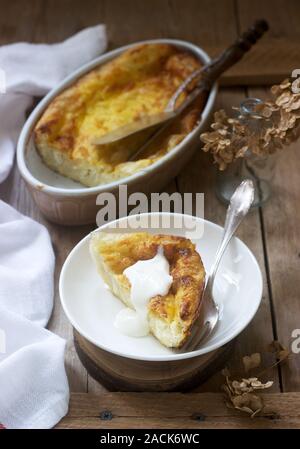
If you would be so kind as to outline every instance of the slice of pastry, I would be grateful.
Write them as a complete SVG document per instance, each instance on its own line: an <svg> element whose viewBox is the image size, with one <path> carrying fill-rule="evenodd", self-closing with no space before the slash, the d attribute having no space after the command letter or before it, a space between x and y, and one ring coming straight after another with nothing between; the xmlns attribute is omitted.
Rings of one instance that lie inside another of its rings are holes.
<svg viewBox="0 0 300 449"><path fill-rule="evenodd" d="M134 308L130 298L131 286L129 281L123 273L125 269L140 261L155 258L159 248L163 248L164 255L169 263L170 271L173 281L168 294L164 296L159 295L150 299L148 306L148 319L150 331L164 346L178 348L182 346L190 335L193 324L199 315L200 305L205 279L205 271L200 256L196 250L194 245L188 238L166 235L152 235L146 232L132 233L109 233L97 231L92 234L90 242L90 250L93 258L96 263L98 271L113 293L129 307Z"/></svg>

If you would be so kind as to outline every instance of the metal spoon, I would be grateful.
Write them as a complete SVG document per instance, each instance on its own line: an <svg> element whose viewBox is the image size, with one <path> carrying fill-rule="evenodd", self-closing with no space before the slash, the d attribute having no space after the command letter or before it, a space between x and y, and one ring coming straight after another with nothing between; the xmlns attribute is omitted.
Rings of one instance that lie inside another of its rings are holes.
<svg viewBox="0 0 300 449"><path fill-rule="evenodd" d="M165 110L157 114L150 114L142 116L139 120L135 120L120 127L99 137L92 136L91 141L95 144L99 145L111 143L129 136L147 128L162 125L179 116L183 110L193 102L195 98L202 94L203 98L203 106L205 103L205 97L207 97L211 88L218 78L228 69L240 60L264 34L268 29L268 23L264 20L258 20L235 41L231 46L226 49L217 57L207 64L190 75L177 89L170 100ZM176 107L177 100L181 96L183 92L187 91L192 81L198 79L191 92L187 92L187 97L179 107ZM139 149L129 160L133 160L141 153L142 149Z"/></svg>
<svg viewBox="0 0 300 449"><path fill-rule="evenodd" d="M187 343L181 348L180 352L192 351L198 348L201 343L211 334L217 323L219 318L219 309L213 298L213 287L216 274L223 255L231 239L242 221L249 211L254 199L254 186L252 181L249 179L242 182L236 189L231 198L227 211L222 240L216 254L215 260L207 277L205 287L202 296L200 314L194 325L192 334Z"/></svg>

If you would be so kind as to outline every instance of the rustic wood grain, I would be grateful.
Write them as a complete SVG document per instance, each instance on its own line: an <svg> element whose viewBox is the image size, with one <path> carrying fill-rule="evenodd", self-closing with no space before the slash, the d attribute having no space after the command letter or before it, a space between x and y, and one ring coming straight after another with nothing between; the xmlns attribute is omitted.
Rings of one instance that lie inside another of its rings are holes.
<svg viewBox="0 0 300 449"><path fill-rule="evenodd" d="M267 0L236 0L236 11L239 30L242 30L258 18L264 18L268 21L270 28L261 42L262 46L257 45L257 56L261 51L261 58L259 63L256 59L255 50L253 55L248 54L243 63L249 67L249 76L256 70L248 63L253 62L258 68L258 72L262 69L261 77L256 73L258 83L263 84L268 84L279 81L289 75L293 69L300 67L300 55L299 51L300 37L300 30L299 26L300 16L300 2L297 0L274 0L271 2ZM275 78L272 77L272 71L276 74Z"/></svg>
<svg viewBox="0 0 300 449"><path fill-rule="evenodd" d="M273 312L273 323L275 336L289 348L292 341L292 330L300 328L299 280L299 250L300 246L299 221L299 163L298 151L299 143L295 143L291 148L279 155L277 167L273 182L274 186L273 196L261 211L261 218L264 229L266 258L269 281L269 288ZM246 26L255 14L261 13L267 16L271 26L270 38L284 38L296 42L300 42L300 30L298 25L300 17L300 2L296 0L285 1L281 0L275 0L269 8L267 2L258 0L244 1L239 0L237 10L240 26ZM299 355L293 353L288 364L281 368L283 391L299 390L300 384L300 362ZM250 89L250 95L265 98L270 95L269 90L261 91Z"/></svg>
<svg viewBox="0 0 300 449"><path fill-rule="evenodd" d="M298 329L300 334L300 279L299 275L300 257L300 237L299 228L300 216L299 201L300 195L299 172L300 168L299 147L299 141L277 154L277 164L272 185L273 193L271 198L262 210L262 217L264 229L270 289L272 300L275 332L276 336L283 345L291 349L291 345L293 341L292 334L293 330ZM284 391L299 391L300 385L300 355L292 353L288 364L281 367L282 377L282 386ZM269 90L250 89L250 95L264 99L269 98L270 94Z"/></svg>
<svg viewBox="0 0 300 449"><path fill-rule="evenodd" d="M68 416L58 423L57 428L103 428L107 429L120 428L170 428L174 429L203 428L300 428L300 393L268 394L262 395L267 409L270 414L270 418L258 417L253 419L235 410L226 408L222 394L208 393L195 393L191 394L169 393L105 393L100 396L88 394L72 394ZM111 419L103 419L108 415Z"/></svg>
<svg viewBox="0 0 300 449"><path fill-rule="evenodd" d="M264 18L269 22L270 28L265 40L271 39L286 38L299 42L300 32L299 24L300 16L300 2L297 0L236 0L236 10L239 29L249 26L252 22L258 18Z"/></svg>
<svg viewBox="0 0 300 449"><path fill-rule="evenodd" d="M235 65L221 76L220 83L221 86L256 86L271 85L280 82L291 74L294 69L300 67L300 39L294 40L291 38L279 38L268 39L268 32L243 58L240 62ZM216 55L222 51L223 47L212 47L204 45L203 48L207 51L209 55Z"/></svg>
<svg viewBox="0 0 300 449"><path fill-rule="evenodd" d="M170 37L184 39L202 46L215 55L256 19L263 17L270 21L271 30L250 54L222 79L225 84L239 84L272 83L284 77L294 65L298 65L300 34L300 2L296 0L224 0L142 0L85 0L84 5L81 0L0 0L0 8L4 13L0 15L0 45L21 40L35 42L56 42L87 26L107 23L110 49L139 40L158 37ZM8 179L0 187L0 198L48 227L53 242L57 260L55 279L56 290L54 311L48 328L67 339L66 364L71 391L101 393L100 397L77 393L72 394L69 414L57 427L89 428L151 427L188 428L199 427L258 428L299 427L300 395L295 393L265 395L268 403L280 417L274 420L263 418L251 420L225 408L221 395L190 394L186 396L148 397L141 395L120 396L103 392L103 388L86 373L74 350L71 327L63 313L58 296L57 283L62 263L74 245L90 231L91 227L66 228L49 223L40 215L15 167ZM300 249L299 221L300 215L298 204L300 195L298 176L299 171L298 144L294 144L287 154L281 154L274 183L274 196L264 209L249 216L238 234L249 246L257 257L264 274L264 297L259 311L252 323L239 337L237 347L229 364L234 371L240 371L241 355L264 350L265 345L277 336L286 345L290 344L292 330L300 327L299 277ZM219 223L223 223L225 208L214 197L214 171L206 155L199 151L174 183L167 188L173 191L200 191L206 194L206 218ZM300 390L300 357L294 354L288 364L281 369L283 390L289 391ZM243 90L229 89L220 94L219 104L226 108L239 103L244 94ZM223 380L220 375L216 375L202 387L200 391L218 391ZM115 415L111 421L102 421L98 415L105 409L112 410ZM280 385L278 374L276 369L266 375L275 379L273 390L279 391ZM264 96L264 90L250 90L251 95ZM164 403L172 413L167 417ZM269 363L268 356L264 362Z"/></svg>
<svg viewBox="0 0 300 449"><path fill-rule="evenodd" d="M293 9L293 22L300 16L299 3L287 2L287 12L277 19L272 17L272 12L262 4L260 14L245 0L235 8L235 2L231 0L222 0L221 7L219 0L191 0L187 2L179 0L166 1L156 0L146 0L142 2L134 0L126 0L126 21L123 20L124 0L87 0L84 9L80 0L52 0L26 1L26 5L19 0L10 3L5 0L0 0L5 6L5 13L0 18L0 44L13 42L16 38L33 42L56 42L66 38L84 27L103 23L107 24L110 48L145 39L160 37L169 37L187 40L200 45L212 56L219 54L236 36L236 30L243 31L256 19L261 16L270 20L271 29L238 64L223 75L220 81L221 85L268 85L279 81L291 73L294 68L300 67L300 43L293 29L288 34L282 26L282 21L287 24L288 16ZM239 23L236 23L235 16L237 10L240 16ZM22 20L19 24L19 12L22 4Z"/></svg>
<svg viewBox="0 0 300 449"><path fill-rule="evenodd" d="M62 424L58 424L57 428L68 429L120 429L196 429L300 429L299 417L294 418L290 417L279 420L262 419L258 418L251 420L251 418L233 416L226 418L209 418L202 421L202 417L198 419L179 419L169 418L155 419L135 418L134 420L125 418L117 418L111 421L103 421L98 418L65 418Z"/></svg>
<svg viewBox="0 0 300 449"><path fill-rule="evenodd" d="M11 2L12 1L0 0L0 45L11 43L18 41L27 41L34 42L36 29L42 11L45 3L45 0L30 0L26 2L17 1Z"/></svg>
<svg viewBox="0 0 300 449"><path fill-rule="evenodd" d="M300 335L300 278L299 274L300 262L300 234L299 230L300 216L300 210L299 206L300 192L299 174L300 170L299 143L296 143L279 155L273 185L273 196L263 211L267 253L276 325L277 335L280 342L291 349L292 337L292 332L298 328L298 338ZM300 391L300 355L292 352L288 365L282 365L283 387L284 391ZM300 343L296 349L300 350Z"/></svg>

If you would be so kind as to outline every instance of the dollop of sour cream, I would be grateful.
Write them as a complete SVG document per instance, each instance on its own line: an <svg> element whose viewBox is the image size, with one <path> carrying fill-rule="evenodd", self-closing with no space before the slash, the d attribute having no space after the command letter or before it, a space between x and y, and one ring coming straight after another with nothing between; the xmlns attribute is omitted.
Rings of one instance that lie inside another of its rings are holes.
<svg viewBox="0 0 300 449"><path fill-rule="evenodd" d="M151 259L138 261L133 265L125 269L123 273L129 281L131 286L131 299L134 309L124 308L117 314L114 325L122 333L132 337L141 337L145 336L149 333L148 314L148 304L149 300L157 295L166 295L168 292L173 281L172 277L169 273L170 269L169 264L164 254L163 248L159 246L156 256Z"/></svg>

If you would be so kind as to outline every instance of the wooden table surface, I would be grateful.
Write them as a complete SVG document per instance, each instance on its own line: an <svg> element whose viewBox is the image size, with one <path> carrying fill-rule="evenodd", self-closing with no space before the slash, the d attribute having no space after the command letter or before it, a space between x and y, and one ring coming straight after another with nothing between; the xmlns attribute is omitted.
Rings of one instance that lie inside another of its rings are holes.
<svg viewBox="0 0 300 449"><path fill-rule="evenodd" d="M0 45L22 40L34 42L53 42L61 40L84 27L101 23L107 23L110 48L144 39L159 37L181 38L207 48L218 49L227 45L256 18L267 18L271 27L268 37L264 37L264 45L276 56L277 43L281 52L277 62L268 54L255 65L249 61L223 83L232 85L219 91L217 108L222 107L228 110L248 95L262 97L268 94L267 83L272 81L272 74L280 76L286 67L300 68L300 53L293 52L300 44L300 2L296 0L145 0L35 0L20 1L0 0ZM300 427L300 356L293 354L288 363L271 370L267 377L275 382L267 398L279 415L277 421L264 418L251 419L225 407L220 391L223 380L219 372L187 398L179 394L150 394L109 393L89 376L79 360L73 346L71 326L61 308L57 286L60 269L67 255L77 242L91 230L93 226L69 228L49 223L40 214L15 167L7 180L0 187L0 197L20 211L45 225L51 236L56 255L55 305L48 329L67 339L66 366L72 395L69 415L60 423L59 427L181 427ZM252 322L238 337L235 350L227 365L233 370L240 370L242 356L256 352L265 354L267 345L275 339L286 346L290 346L292 330L300 328L300 278L299 274L300 258L300 188L299 175L300 171L299 144L295 145L279 155L274 184L273 196L265 206L254 211L245 220L238 233L254 253L260 265L265 280L262 304ZM205 192L205 218L222 225L226 208L216 199L214 191L214 168L208 156L202 152L199 144L199 150L178 177L167 187L167 191L192 192ZM100 417L101 410L113 410L113 420L104 422ZM192 419L196 412L206 416L206 420ZM174 405L166 411L163 405L169 400ZM271 360L271 355L265 355L264 362ZM263 75L267 65L269 73ZM255 84L259 80L264 87ZM252 74L247 82L247 73ZM292 51L286 51L289 45Z"/></svg>

